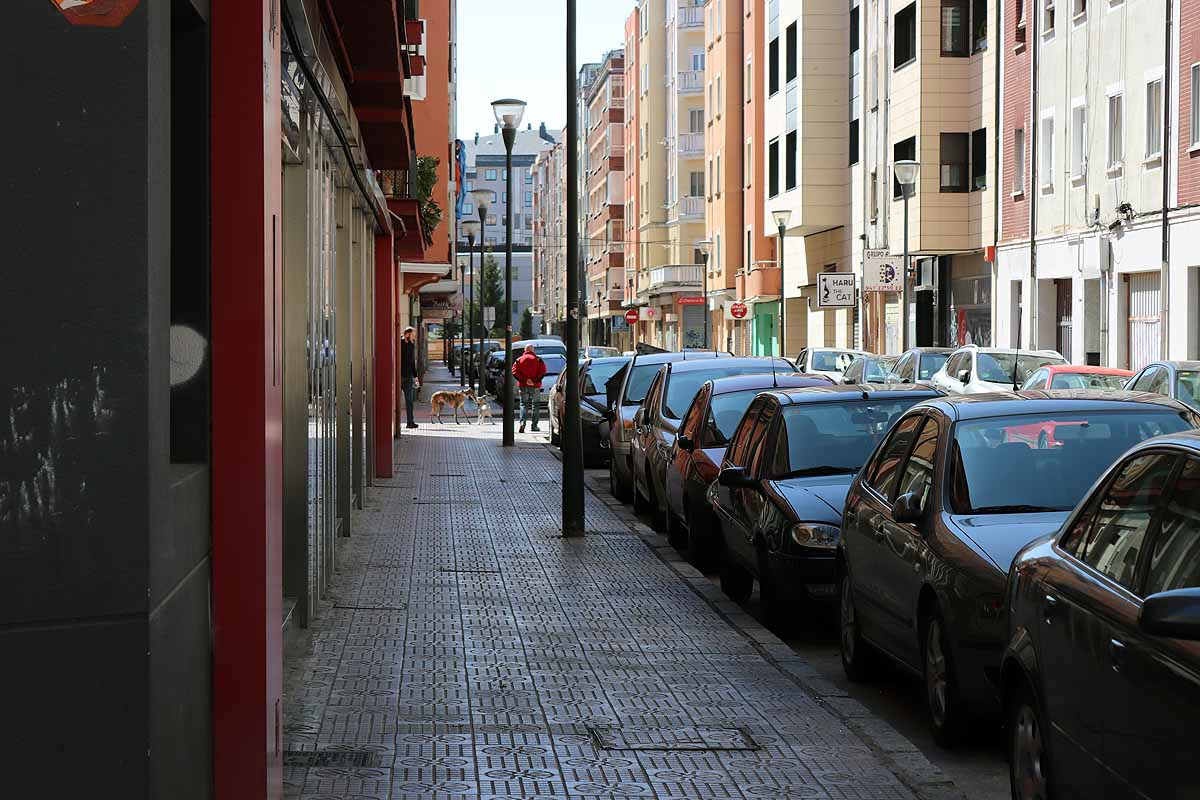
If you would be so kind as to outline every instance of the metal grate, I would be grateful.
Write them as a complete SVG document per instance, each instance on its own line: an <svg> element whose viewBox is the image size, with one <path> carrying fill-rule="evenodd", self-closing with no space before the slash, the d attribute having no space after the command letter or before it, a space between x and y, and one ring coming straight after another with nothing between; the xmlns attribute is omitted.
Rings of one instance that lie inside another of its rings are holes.
<svg viewBox="0 0 1200 800"><path fill-rule="evenodd" d="M373 752L346 750L316 750L312 751L287 750L283 751L284 766L302 768L344 768L375 767L379 766L379 759L378 754Z"/></svg>
<svg viewBox="0 0 1200 800"><path fill-rule="evenodd" d="M587 727L597 750L628 751L754 751L761 749L747 731L736 727L706 727L632 728L626 727L616 728L590 727Z"/></svg>

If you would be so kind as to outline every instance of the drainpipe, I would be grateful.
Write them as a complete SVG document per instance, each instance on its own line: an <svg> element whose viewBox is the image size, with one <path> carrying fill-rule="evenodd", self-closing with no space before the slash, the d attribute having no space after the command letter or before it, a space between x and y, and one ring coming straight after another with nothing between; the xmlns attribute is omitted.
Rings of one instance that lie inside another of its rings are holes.
<svg viewBox="0 0 1200 800"><path fill-rule="evenodd" d="M1170 203L1169 185L1171 142L1171 114L1172 104L1169 99L1171 95L1172 57L1173 0L1166 0L1164 50L1164 74L1161 101L1163 117L1162 166L1162 195L1161 234L1162 244L1160 290L1161 305L1160 326L1160 355L1164 360L1170 357L1169 345L1170 337L1169 319L1170 299L1170 232L1168 222Z"/></svg>
<svg viewBox="0 0 1200 800"><path fill-rule="evenodd" d="M992 297L996 298L996 289L999 277L997 248L1000 234L1000 216L1002 192L1001 180L1002 110L1003 83L1002 78L1003 35L1002 26L1003 16L1002 12L1003 2L996 2L995 7L993 35L996 46L993 51L995 55L994 96L994 131L993 188L993 261L990 268L992 279ZM997 317L993 303L993 312L991 316L991 339L994 345L996 339Z"/></svg>
<svg viewBox="0 0 1200 800"><path fill-rule="evenodd" d="M1039 147L1039 88L1038 71L1040 44L1040 35L1039 26L1042 10L1038 4L1031 3L1030 25L1031 29L1031 115L1030 126L1031 132L1029 173L1030 177L1029 197L1030 201L1029 219L1030 279L1029 323L1030 327L1029 349L1037 349L1039 345L1038 324L1037 250L1036 243L1037 213L1040 188L1038 181ZM1018 331L1018 342L1021 337Z"/></svg>

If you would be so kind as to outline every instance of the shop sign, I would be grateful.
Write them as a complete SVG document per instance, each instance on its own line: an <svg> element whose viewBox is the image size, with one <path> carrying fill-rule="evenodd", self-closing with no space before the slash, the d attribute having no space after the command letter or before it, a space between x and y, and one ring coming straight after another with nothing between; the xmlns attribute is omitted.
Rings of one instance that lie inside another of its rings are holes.
<svg viewBox="0 0 1200 800"><path fill-rule="evenodd" d="M661 314L658 308L653 306L648 306L640 309L640 316L643 321L656 321L660 319Z"/></svg>
<svg viewBox="0 0 1200 800"><path fill-rule="evenodd" d="M887 250L864 250L864 273L863 292L894 292L898 293L902 291L902 271L903 257L890 254Z"/></svg>
<svg viewBox="0 0 1200 800"><path fill-rule="evenodd" d="M705 305L705 298L698 296L686 296L678 298L678 304L682 306L693 305Z"/></svg>
<svg viewBox="0 0 1200 800"><path fill-rule="evenodd" d="M855 278L854 273L819 273L818 278L818 307L825 308L853 307L856 303Z"/></svg>
<svg viewBox="0 0 1200 800"><path fill-rule="evenodd" d="M89 26L114 28L120 26L139 4L140 0L51 0L71 24Z"/></svg>

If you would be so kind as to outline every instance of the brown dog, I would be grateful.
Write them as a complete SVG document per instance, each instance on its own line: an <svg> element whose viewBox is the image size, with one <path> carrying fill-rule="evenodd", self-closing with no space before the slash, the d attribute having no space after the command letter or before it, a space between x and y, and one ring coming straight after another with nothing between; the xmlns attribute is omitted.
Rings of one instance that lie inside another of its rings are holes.
<svg viewBox="0 0 1200 800"><path fill-rule="evenodd" d="M450 406L453 410L456 424L460 424L459 417L459 411L464 408L467 399L477 401L472 390L468 389L464 391L437 391L431 397L431 422L443 422L441 414L445 406ZM464 417L470 425L472 420L464 412Z"/></svg>

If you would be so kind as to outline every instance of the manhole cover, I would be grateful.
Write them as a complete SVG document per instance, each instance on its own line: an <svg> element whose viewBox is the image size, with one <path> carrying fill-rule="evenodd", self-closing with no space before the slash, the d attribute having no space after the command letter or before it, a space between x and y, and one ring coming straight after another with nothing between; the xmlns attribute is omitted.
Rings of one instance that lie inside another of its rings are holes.
<svg viewBox="0 0 1200 800"><path fill-rule="evenodd" d="M758 751L760 747L746 731L735 727L698 726L666 727L662 728L596 727L588 726L597 750L626 751Z"/></svg>
<svg viewBox="0 0 1200 800"><path fill-rule="evenodd" d="M364 767L369 768L379 766L379 758L377 753L362 751L340 750L316 750L312 751L286 750L282 753L284 757L284 766L304 768L357 768Z"/></svg>

